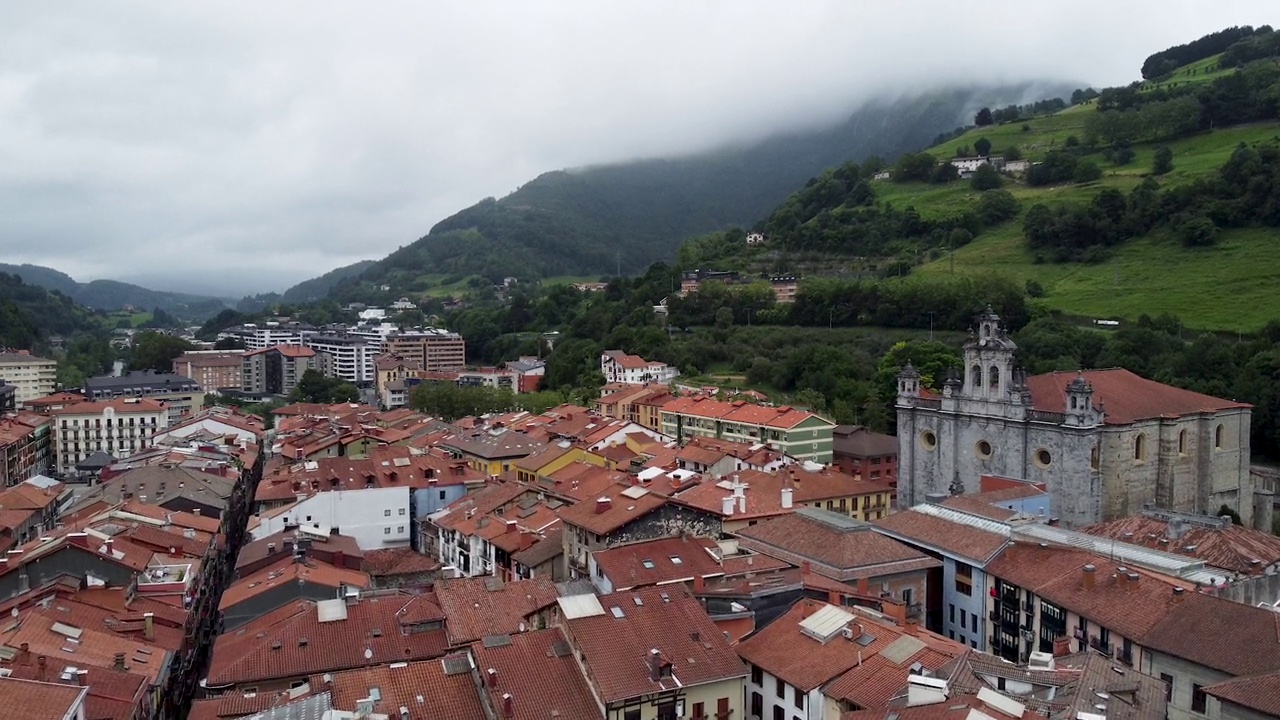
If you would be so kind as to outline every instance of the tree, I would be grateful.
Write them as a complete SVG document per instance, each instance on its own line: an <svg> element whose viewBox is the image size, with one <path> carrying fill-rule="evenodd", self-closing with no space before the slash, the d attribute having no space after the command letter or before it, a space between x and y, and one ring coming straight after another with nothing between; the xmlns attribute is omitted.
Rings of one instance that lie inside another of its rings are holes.
<svg viewBox="0 0 1280 720"><path fill-rule="evenodd" d="M1003 151L1004 158L1008 161L1012 161L1021 160L1023 157L1021 150L1017 145L1011 145Z"/></svg>
<svg viewBox="0 0 1280 720"><path fill-rule="evenodd" d="M241 339L234 337L226 337L215 342L214 347L215 350L226 350L245 349L245 344Z"/></svg>
<svg viewBox="0 0 1280 720"><path fill-rule="evenodd" d="M354 385L340 378L328 377L313 369L307 369L295 387L291 397L294 402L319 403L327 404L359 401L359 391Z"/></svg>
<svg viewBox="0 0 1280 720"><path fill-rule="evenodd" d="M982 163L974 172L971 179L971 184L973 189L983 191L1000 188L1003 183L999 173L990 163Z"/></svg>
<svg viewBox="0 0 1280 720"><path fill-rule="evenodd" d="M1217 512L1218 517L1226 516L1230 517L1234 525L1241 525L1243 524L1239 514L1224 503L1220 507Z"/></svg>
<svg viewBox="0 0 1280 720"><path fill-rule="evenodd" d="M982 192L979 201L977 213L984 225L993 226L1017 216L1020 209L1020 204L1016 197L1006 190L996 189Z"/></svg>
<svg viewBox="0 0 1280 720"><path fill-rule="evenodd" d="M195 345L179 337L149 330L140 333L134 337L129 367L133 370L142 370L149 369L162 373L172 372L172 361L187 351L196 349Z"/></svg>
<svg viewBox="0 0 1280 720"><path fill-rule="evenodd" d="M1073 182L1078 183L1086 183L1096 181L1102 177L1102 172L1099 166L1094 162L1090 160L1082 160L1076 164L1075 170L1073 174Z"/></svg>
<svg viewBox="0 0 1280 720"><path fill-rule="evenodd" d="M1206 247L1214 245L1218 238L1218 229L1212 220L1205 216L1201 215L1184 222L1179 229L1179 236L1185 247Z"/></svg>
<svg viewBox="0 0 1280 720"><path fill-rule="evenodd" d="M1136 153L1131 147L1124 147L1115 151L1113 155L1113 160L1116 165L1127 165L1133 161Z"/></svg>
<svg viewBox="0 0 1280 720"><path fill-rule="evenodd" d="M974 122L978 127L993 125L992 111L987 107L983 107L976 114Z"/></svg>
<svg viewBox="0 0 1280 720"><path fill-rule="evenodd" d="M978 156L985 157L989 155L991 150L992 144L986 137L981 137L974 142L974 150Z"/></svg>
<svg viewBox="0 0 1280 720"><path fill-rule="evenodd" d="M1163 175L1169 173L1174 169L1173 160L1173 152L1168 146L1162 146L1156 149L1153 160L1153 173L1156 175Z"/></svg>

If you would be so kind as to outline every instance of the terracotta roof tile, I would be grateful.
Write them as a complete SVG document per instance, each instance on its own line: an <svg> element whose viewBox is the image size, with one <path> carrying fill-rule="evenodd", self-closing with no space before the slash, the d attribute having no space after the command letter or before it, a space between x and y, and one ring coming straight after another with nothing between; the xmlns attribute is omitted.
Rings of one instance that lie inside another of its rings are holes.
<svg viewBox="0 0 1280 720"><path fill-rule="evenodd" d="M894 436L875 432L864 426L854 425L839 425L833 429L833 450L838 455L845 455L853 457L878 457L898 454L898 439Z"/></svg>
<svg viewBox="0 0 1280 720"><path fill-rule="evenodd" d="M451 579L445 582L437 582L435 592L446 618L446 628L450 642L455 646L469 643L489 634L518 632L523 623L528 629L528 618L556 604L557 594L555 586L548 577L539 576L531 579L505 583L498 578L484 577Z"/></svg>
<svg viewBox="0 0 1280 720"><path fill-rule="evenodd" d="M315 585L336 589L344 587L367 588L370 584L369 576L363 572L334 566L311 558L305 563L298 563L291 557L286 557L232 583L221 596L219 609L224 612L272 590L285 586Z"/></svg>
<svg viewBox="0 0 1280 720"><path fill-rule="evenodd" d="M805 504L829 500L892 492L893 488L888 481L864 481L830 467L813 471L794 465L772 472L747 469L732 474L746 487L742 491L746 499L745 513L739 505L733 510L732 518L762 518L788 513L793 510L783 506L782 491L784 487L792 487L792 508L798 509ZM723 499L732 493L732 479L725 479L718 482L704 482L693 488L679 492L674 502L726 517L723 511Z"/></svg>
<svg viewBox="0 0 1280 720"><path fill-rule="evenodd" d="M1141 636L1143 644L1149 648L1236 676L1255 675L1280 670L1280 615L1272 610L1244 604L1208 595L1187 591L1179 603L1169 602L1167 610L1149 630Z"/></svg>
<svg viewBox="0 0 1280 720"><path fill-rule="evenodd" d="M571 641L582 653L599 695L606 704L654 694L660 691L745 677L747 669L699 602L685 589L655 587L601 596L598 600L605 609L604 614L565 620ZM651 649L658 649L661 659L670 669L670 675L653 681L649 664Z"/></svg>
<svg viewBox="0 0 1280 720"><path fill-rule="evenodd" d="M1251 408L1249 404L1221 399L1149 380L1125 369L1117 368L1076 372L1057 372L1028 377L1027 382L1036 410L1060 413L1066 412L1067 398L1066 387L1080 375L1093 387L1094 406L1103 406L1106 424L1130 424L1139 420L1219 412L1225 410Z"/></svg>
<svg viewBox="0 0 1280 720"><path fill-rule="evenodd" d="M384 577L431 572L440 568L440 564L433 558L406 547L407 548L388 548L371 550L364 553L362 569L372 577Z"/></svg>
<svg viewBox="0 0 1280 720"><path fill-rule="evenodd" d="M207 679L211 687L258 683L274 679L294 678L375 664L426 659L441 656L447 648L447 638L442 630L402 631L402 615L417 599L407 593L369 593L355 604L346 606L347 618L325 622L319 622L316 602L307 601L295 602L259 617L236 630L219 636L215 642Z"/></svg>
<svg viewBox="0 0 1280 720"><path fill-rule="evenodd" d="M1280 716L1280 671L1258 675L1235 678L1205 687L1205 692L1221 700L1273 716Z"/></svg>
<svg viewBox="0 0 1280 720"><path fill-rule="evenodd" d="M1172 525L1168 519L1140 514L1081 529L1086 533L1203 560L1206 564L1246 576L1269 574L1280 564L1280 538L1269 533L1233 524L1220 518L1200 517L1193 522L1175 520Z"/></svg>
<svg viewBox="0 0 1280 720"><path fill-rule="evenodd" d="M561 520L567 524L583 528L590 532L602 535L606 535L658 509L666 503L667 499L638 487L612 486L594 499L584 501L560 510ZM623 493L634 493L638 491L644 491L639 497L629 497Z"/></svg>
<svg viewBox="0 0 1280 720"><path fill-rule="evenodd" d="M719 551L717 543L706 538L674 537L621 545L592 553L592 560L612 584L615 591L622 591L634 588L690 580L695 577L709 577L725 573L717 558Z"/></svg>
<svg viewBox="0 0 1280 720"><path fill-rule="evenodd" d="M83 704L88 688L49 682L38 682L0 677L0 696L11 710L21 708L21 714L24 720L62 720L69 716L74 716L71 710Z"/></svg>
<svg viewBox="0 0 1280 720"><path fill-rule="evenodd" d="M471 648L491 703L501 716L505 694L510 694L514 712L513 720L544 720L550 716L586 720L602 718L603 714L582 673L562 631L558 627L508 636L510 642L490 643L476 642Z"/></svg>
<svg viewBox="0 0 1280 720"><path fill-rule="evenodd" d="M332 673L331 683L326 683L323 676L314 676L309 680L312 688L329 688L333 708L354 711L358 700L370 697L372 688L377 688L379 697L374 704L374 712L399 719L401 707L409 708L411 717L469 720L487 720L472 672L451 673L443 660L428 660L419 662L401 662L375 667Z"/></svg>
<svg viewBox="0 0 1280 720"><path fill-rule="evenodd" d="M797 565L804 561L812 561L814 571L842 581L931 568L942 566L939 561L899 541L877 532L870 525L831 512L807 508L777 517L739 531L740 545Z"/></svg>
<svg viewBox="0 0 1280 720"><path fill-rule="evenodd" d="M1007 537L910 509L892 514L875 522L876 529L906 542L914 542L934 547L944 552L953 553L984 566L1009 542Z"/></svg>
<svg viewBox="0 0 1280 720"><path fill-rule="evenodd" d="M563 554L563 524L557 524L546 532L544 537L530 547L513 554L512 559L530 568L539 566Z"/></svg>

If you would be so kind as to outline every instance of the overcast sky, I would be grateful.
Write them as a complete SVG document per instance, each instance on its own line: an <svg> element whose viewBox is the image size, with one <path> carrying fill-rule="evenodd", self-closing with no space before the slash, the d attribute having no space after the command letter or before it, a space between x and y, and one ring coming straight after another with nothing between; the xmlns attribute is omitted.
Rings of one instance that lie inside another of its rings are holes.
<svg viewBox="0 0 1280 720"><path fill-rule="evenodd" d="M959 80L1058 79L1104 85L1131 82L1147 54L1233 24L1278 24L1276 2L1027 2L682 1L606 2L301 2L62 2L7 0L0 8L0 261L51 265L82 281L98 278L143 280L152 287L224 294L277 290L361 258L375 259L424 234L435 222L486 196L502 196L543 171L638 157L675 154L760 136L772 130L835 120L878 92L918 90Z"/></svg>

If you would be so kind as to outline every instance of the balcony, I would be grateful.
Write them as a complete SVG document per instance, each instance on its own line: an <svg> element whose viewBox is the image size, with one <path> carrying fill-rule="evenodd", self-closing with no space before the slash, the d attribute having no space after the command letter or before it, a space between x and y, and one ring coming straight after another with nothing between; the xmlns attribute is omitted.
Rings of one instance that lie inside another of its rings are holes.
<svg viewBox="0 0 1280 720"><path fill-rule="evenodd" d="M1112 648L1111 644L1096 637L1091 637L1089 641L1089 646L1105 655L1110 656L1112 653Z"/></svg>

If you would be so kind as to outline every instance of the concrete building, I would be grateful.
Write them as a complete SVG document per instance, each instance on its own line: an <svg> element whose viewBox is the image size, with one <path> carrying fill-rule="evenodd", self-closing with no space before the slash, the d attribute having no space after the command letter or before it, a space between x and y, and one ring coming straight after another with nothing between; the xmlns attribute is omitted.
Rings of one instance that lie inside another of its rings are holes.
<svg viewBox="0 0 1280 720"><path fill-rule="evenodd" d="M461 335L441 329L432 329L394 332L386 336L382 348L382 353L399 356L407 361L416 361L422 370L429 372L439 372L463 369L466 364L465 342Z"/></svg>
<svg viewBox="0 0 1280 720"><path fill-rule="evenodd" d="M173 374L192 379L204 393L215 393L224 388L240 388L242 375L242 358L244 351L234 350L230 351L190 351L173 360Z"/></svg>
<svg viewBox="0 0 1280 720"><path fill-rule="evenodd" d="M203 389L191 378L169 373L158 373L149 369L129 372L119 376L104 376L85 379L84 396L91 401L101 401L114 399L146 397L165 404L171 424L190 415L203 405Z"/></svg>
<svg viewBox="0 0 1280 720"><path fill-rule="evenodd" d="M661 362L646 360L639 356L627 354L619 350L606 350L601 354L600 367L607 383L643 384L648 383L669 384L680 374L677 369Z"/></svg>
<svg viewBox="0 0 1280 720"><path fill-rule="evenodd" d="M80 402L52 411L56 472L67 476L76 472L76 465L96 452L103 452L115 456L123 456L150 447L154 434L169 425L169 411L163 404L149 398L124 398L109 400Z"/></svg>
<svg viewBox="0 0 1280 720"><path fill-rule="evenodd" d="M964 346L964 377L947 379L940 396L922 387L919 372L908 363L898 378L899 505L908 506L924 502L928 493L972 493L981 475L1000 475L1045 484L1052 498L1053 512L1065 525L1078 526L1130 515L1152 501L1157 507L1185 512L1212 512L1224 504L1237 511L1246 524L1252 524L1256 502L1270 502L1270 495L1256 497L1249 473L1251 406L1149 381L1121 368L1028 376L1015 365L1016 348L997 315L989 310L979 318L978 334Z"/></svg>
<svg viewBox="0 0 1280 720"><path fill-rule="evenodd" d="M57 362L32 355L24 351L17 352L0 352L0 379L16 387L15 400L20 405L29 400L52 394L55 388L57 373Z"/></svg>
<svg viewBox="0 0 1280 720"><path fill-rule="evenodd" d="M23 412L0 416L0 485L12 485L36 476L51 472L53 452L52 421L49 417L31 412Z"/></svg>
<svg viewBox="0 0 1280 720"><path fill-rule="evenodd" d="M301 345L308 334L315 332L315 328L309 324L268 322L261 325L249 324L229 328L218 334L218 339L232 338L241 341L247 350L258 350L279 345Z"/></svg>
<svg viewBox="0 0 1280 720"><path fill-rule="evenodd" d="M363 550L409 545L415 533L412 511L412 488L404 486L353 490L331 490L319 492L273 512L262 513L252 533L255 540L281 532L292 527L300 527L325 533L336 532L352 537Z"/></svg>
<svg viewBox="0 0 1280 720"><path fill-rule="evenodd" d="M304 341L305 345L317 353L329 357L325 370L326 374L355 384L371 382L375 379L374 361L379 349L370 345L368 338L347 334L316 334L309 337Z"/></svg>
<svg viewBox="0 0 1280 720"><path fill-rule="evenodd" d="M896 437L874 432L865 426L849 425L840 425L833 429L833 464L840 468L843 472L860 477L865 480L883 480L897 484L898 444Z"/></svg>
<svg viewBox="0 0 1280 720"><path fill-rule="evenodd" d="M245 393L257 396L275 395L284 396L291 394L307 369L322 371L321 360L314 349L295 344L274 346L247 352L241 358L241 370L240 389Z"/></svg>

